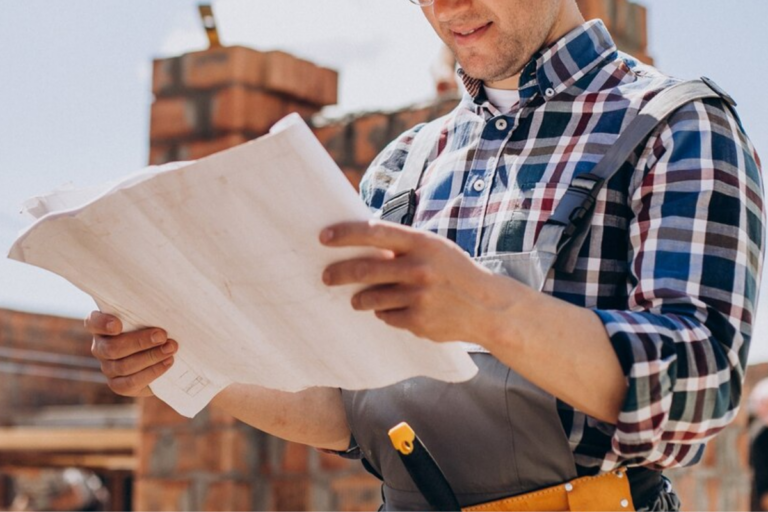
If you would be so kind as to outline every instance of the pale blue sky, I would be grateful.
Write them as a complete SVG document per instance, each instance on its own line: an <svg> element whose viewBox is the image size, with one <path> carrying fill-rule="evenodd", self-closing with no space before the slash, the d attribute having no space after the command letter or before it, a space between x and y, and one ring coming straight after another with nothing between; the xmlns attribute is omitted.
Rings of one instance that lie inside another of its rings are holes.
<svg viewBox="0 0 768 512"><path fill-rule="evenodd" d="M194 0L3 0L0 21L0 188L0 252L5 254L16 234L28 222L17 214L22 200L69 182L79 185L95 184L123 175L146 165L152 57L178 54L205 46ZM398 107L429 98L432 89L428 70L440 45L416 8L404 0L220 0L214 3L224 43L266 49L284 49L341 71L340 111ZM761 90L768 81L768 34L764 28L768 13L766 0L646 0L639 2L649 7L651 53L662 70L681 77L711 76L736 98L747 130L764 159L768 150L768 105ZM41 270L0 258L0 307L83 317L93 306L90 299L64 281ZM768 360L768 300L762 301L753 354L756 360Z"/></svg>

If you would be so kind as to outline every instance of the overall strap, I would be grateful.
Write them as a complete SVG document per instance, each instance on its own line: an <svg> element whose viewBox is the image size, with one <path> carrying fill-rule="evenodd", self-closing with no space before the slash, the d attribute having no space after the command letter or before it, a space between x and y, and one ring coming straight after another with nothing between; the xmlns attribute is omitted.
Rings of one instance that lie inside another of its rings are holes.
<svg viewBox="0 0 768 512"><path fill-rule="evenodd" d="M679 83L661 92L652 99L622 133L610 149L590 173L581 174L574 177L568 189L550 217L544 225L536 243L536 249L541 252L557 254L557 269L569 273L573 272L578 255L589 231L595 203L599 192L627 161L638 147L646 142L649 137L660 124L681 107L693 101L708 98L721 98L733 108L736 104L733 99L711 80L703 77L702 79Z"/></svg>
<svg viewBox="0 0 768 512"><path fill-rule="evenodd" d="M416 191L419 185L429 157L431 153L438 144L442 130L448 116L445 115L428 123L417 132L405 161L403 168L397 181L395 191L391 199L384 204L382 208L381 219L410 226L413 221L416 208Z"/></svg>

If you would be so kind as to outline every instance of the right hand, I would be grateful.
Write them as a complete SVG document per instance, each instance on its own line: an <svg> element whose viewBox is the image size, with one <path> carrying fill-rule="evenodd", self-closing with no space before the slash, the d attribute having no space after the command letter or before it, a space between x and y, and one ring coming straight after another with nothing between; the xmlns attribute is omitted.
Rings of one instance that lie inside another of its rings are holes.
<svg viewBox="0 0 768 512"><path fill-rule="evenodd" d="M167 338L167 332L158 328L149 328L122 334L122 322L114 316L95 311L85 320L85 328L94 336L91 350L94 357L100 361L102 373L107 377L109 389L120 395L134 397L153 395L148 385L166 372L173 363L173 355L178 351L178 343Z"/></svg>

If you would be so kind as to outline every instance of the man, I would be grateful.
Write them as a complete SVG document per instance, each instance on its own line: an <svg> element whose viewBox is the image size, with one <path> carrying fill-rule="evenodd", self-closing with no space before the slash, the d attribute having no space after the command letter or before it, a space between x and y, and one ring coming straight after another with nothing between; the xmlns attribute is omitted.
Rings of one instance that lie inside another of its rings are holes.
<svg viewBox="0 0 768 512"><path fill-rule="evenodd" d="M706 442L735 417L746 362L763 250L762 187L756 153L729 106L722 100L700 100L682 108L661 126L598 195L592 226L572 273L551 271L540 292L488 269L487 263L530 253L542 227L574 176L589 172L647 101L676 81L618 52L601 22L585 23L574 0L413 0L456 57L468 95L442 125L442 136L431 152L420 185L414 228L383 222L341 224L320 233L321 242L331 247L372 246L391 251L388 259L343 261L329 267L322 278L330 287L358 282L369 286L352 299L354 309L373 312L380 320L437 342L461 340L471 343L480 374L468 384L452 386L416 379L382 390L354 393L318 388L293 395L239 384L227 388L213 402L247 423L285 439L364 458L369 468L383 476L386 508L426 508L383 444L381 432L398 416L412 422L450 480L463 507L628 467L634 507L664 511L680 506L660 470L697 463ZM95 335L93 349L114 391L129 396L149 395L148 384L166 370L178 345L159 328L123 334L118 320L95 312L85 323ZM364 200L377 211L391 198L419 126L398 138L374 161L360 187Z"/></svg>

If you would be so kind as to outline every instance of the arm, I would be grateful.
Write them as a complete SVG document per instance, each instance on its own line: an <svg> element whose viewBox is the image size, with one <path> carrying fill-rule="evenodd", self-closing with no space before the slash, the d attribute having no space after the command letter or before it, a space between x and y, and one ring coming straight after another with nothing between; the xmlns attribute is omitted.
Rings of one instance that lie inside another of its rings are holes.
<svg viewBox="0 0 768 512"><path fill-rule="evenodd" d="M388 260L353 260L332 265L326 271L322 279L331 286L359 283L372 285L352 298L353 309L374 311L377 317L393 326L410 330L419 336L436 341L469 341L485 347L503 362L543 389L604 421L615 421L626 391L626 384L618 361L602 324L594 313L537 292L512 279L493 274L476 264L452 242L436 235L397 225L380 222L342 224L324 232L320 241L332 246L369 245L391 250L395 256Z"/></svg>
<svg viewBox="0 0 768 512"><path fill-rule="evenodd" d="M287 393L251 385L234 384L230 386L216 396L212 405L259 429L287 440L322 448L342 451L347 449L350 435L339 389L329 388L312 388L299 393ZM122 326L118 318L95 312L85 321L86 328L94 335L92 353L101 363L102 371L108 379L108 385L116 393L125 396L152 396L149 384L167 371L173 363L173 357L179 346L175 340L169 340L162 329L153 328L122 334Z"/></svg>

